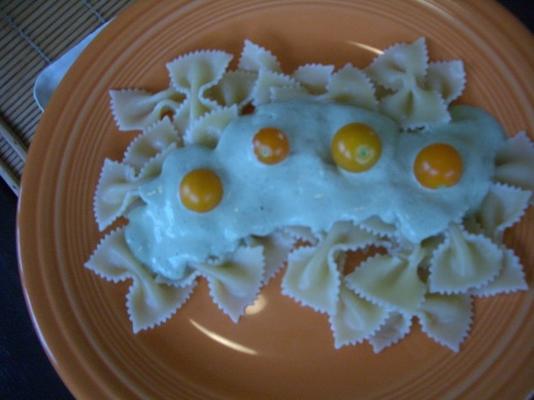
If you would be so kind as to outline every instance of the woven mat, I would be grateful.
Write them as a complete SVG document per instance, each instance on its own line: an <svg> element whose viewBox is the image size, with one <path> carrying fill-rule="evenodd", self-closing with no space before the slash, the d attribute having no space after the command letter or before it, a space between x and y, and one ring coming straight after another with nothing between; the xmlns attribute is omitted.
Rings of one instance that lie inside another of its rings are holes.
<svg viewBox="0 0 534 400"><path fill-rule="evenodd" d="M33 85L38 73L87 35L114 16L131 2L130 0L0 0L0 114L2 118L22 140L28 147L30 143L41 114L33 98ZM17 175L21 175L24 163L6 141L0 137L0 157Z"/></svg>

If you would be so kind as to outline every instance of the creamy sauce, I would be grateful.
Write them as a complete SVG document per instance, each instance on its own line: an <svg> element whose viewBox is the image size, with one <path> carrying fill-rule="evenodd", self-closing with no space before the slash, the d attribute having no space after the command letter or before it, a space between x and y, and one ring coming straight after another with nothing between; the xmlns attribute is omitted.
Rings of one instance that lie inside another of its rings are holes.
<svg viewBox="0 0 534 400"><path fill-rule="evenodd" d="M227 126L216 148L212 150L199 146L189 146L171 151L164 162L161 176L140 187L140 194L146 204L129 212L125 235L127 242L134 255L154 271L170 279L181 279L188 264L199 263L235 250L242 240L251 235L266 235L283 226L304 225L316 232L327 231L336 221L349 220L358 223L371 216L378 216L385 221L396 225L400 234L414 243L445 230L451 221L461 218L465 212L478 206L487 192L493 172L495 152L505 139L501 127L490 115L475 107L459 106L451 108L452 122L416 133L401 133L397 124L381 114L350 106L309 101L293 101L259 106L255 114L240 117ZM370 125L381 138L382 154L378 162L367 172L351 173L338 169L330 154L330 141L338 129L352 121ZM430 143L449 143L457 149L463 159L464 169L461 180L453 187L434 190L422 188L413 175L412 166L419 151ZM222 180L224 191L223 199L214 209L206 213L194 213L181 204L178 189L184 174L196 168L211 168ZM257 131L265 127L275 127L286 133L291 147L289 157L279 164L265 165L257 160L252 148L252 139Z"/></svg>

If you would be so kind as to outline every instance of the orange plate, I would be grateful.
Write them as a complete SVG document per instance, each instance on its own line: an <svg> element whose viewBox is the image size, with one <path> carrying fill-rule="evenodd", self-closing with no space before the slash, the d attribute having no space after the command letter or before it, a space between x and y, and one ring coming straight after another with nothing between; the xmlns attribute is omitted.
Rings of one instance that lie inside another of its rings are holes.
<svg viewBox="0 0 534 400"><path fill-rule="evenodd" d="M432 60L464 59L469 83L461 101L483 107L500 119L509 134L525 129L534 133L533 42L528 32L497 4L487 1L286 1L245 0L181 3L176 1L156 2L141 1L127 10L101 34L69 72L44 115L32 145L23 180L18 223L20 265L27 301L46 353L72 392L79 398L160 398L327 399L384 398L407 399L456 397L521 399L532 389L533 353L532 293L504 295L476 302L476 317L471 334L458 355L433 343L415 325L408 339L376 356L367 344L335 351L326 317L302 307L280 293L278 277L262 291L263 308L235 325L212 304L205 284L200 284L189 303L162 327L133 336L125 308L126 283L117 285L103 281L82 267L100 238L92 213L92 197L104 157L119 159L133 135L118 132L112 119L107 91L111 88L137 87L156 91L169 85L165 63L181 54L197 49L216 48L238 54L245 37L262 44L279 56L285 71L308 62L332 63L339 67L348 62L363 68L375 55L375 50L426 35ZM509 233L508 240L521 257L531 281L534 252L526 246L534 240L534 210Z"/></svg>

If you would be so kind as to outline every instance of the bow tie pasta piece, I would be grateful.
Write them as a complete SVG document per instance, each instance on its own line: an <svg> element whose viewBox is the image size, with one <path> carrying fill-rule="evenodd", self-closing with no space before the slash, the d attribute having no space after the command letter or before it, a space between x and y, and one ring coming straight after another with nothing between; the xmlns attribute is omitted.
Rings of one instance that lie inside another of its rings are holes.
<svg viewBox="0 0 534 400"><path fill-rule="evenodd" d="M433 256L434 251L444 242L444 237L443 233L438 235L432 236L424 240L420 245L424 250L425 254L422 260L420 267L420 273L422 272L421 269L425 269L428 272L431 260ZM425 284L427 281L427 279L424 279ZM420 276L421 278L421 273Z"/></svg>
<svg viewBox="0 0 534 400"><path fill-rule="evenodd" d="M133 166L106 159L103 166L94 196L93 205L94 214L100 231L104 230L108 226L112 224L117 218L125 214L129 208L139 199L139 187L148 181L160 175L163 162L168 154L172 151L176 149L176 143L172 143L163 150L145 161L136 177Z"/></svg>
<svg viewBox="0 0 534 400"><path fill-rule="evenodd" d="M305 88L307 92L313 95L319 95L324 94L327 90L328 85L331 80L334 69L334 65L309 64L298 67L292 74L293 78Z"/></svg>
<svg viewBox="0 0 534 400"><path fill-rule="evenodd" d="M421 325L422 331L439 344L450 348L453 352L458 352L460 344L465 340L471 326L472 318L471 299L469 295L451 295L427 294L424 302L421 306L417 314Z"/></svg>
<svg viewBox="0 0 534 400"><path fill-rule="evenodd" d="M447 110L447 105L462 93L465 83L465 75L461 61L440 62L428 64L428 58L425 40L421 38L410 44L398 44L386 50L373 61L366 71L373 80L383 87L395 93L381 97L380 109L401 124L406 129L423 127L433 124L444 123L450 121L450 116Z"/></svg>
<svg viewBox="0 0 534 400"><path fill-rule="evenodd" d="M375 91L372 83L365 73L356 68L350 64L347 64L333 75L327 85L327 93L322 97L341 103L350 104L359 107L371 110L377 110L377 101L375 97Z"/></svg>
<svg viewBox="0 0 534 400"><path fill-rule="evenodd" d="M110 90L111 106L111 110L118 128L122 131L139 130L143 130L161 119L166 115L179 115L183 105L184 95L171 88L152 94L143 90L130 89L120 90Z"/></svg>
<svg viewBox="0 0 534 400"><path fill-rule="evenodd" d="M186 98L180 105L180 107L172 114L169 117L180 135L183 135L186 130L189 126L191 121L190 112L190 108L191 100Z"/></svg>
<svg viewBox="0 0 534 400"><path fill-rule="evenodd" d="M152 158L174 143L180 146L182 139L168 117L165 117L144 130L142 134L132 141L125 152L123 162L137 169L141 168Z"/></svg>
<svg viewBox="0 0 534 400"><path fill-rule="evenodd" d="M161 174L163 162L164 162L166 157L169 153L177 148L174 142L165 149L147 161L140 170L137 178L139 181L146 182L150 180L155 178Z"/></svg>
<svg viewBox="0 0 534 400"><path fill-rule="evenodd" d="M360 297L345 286L341 285L339 296L336 306L335 313L329 315L329 321L333 333L335 348L338 349L346 345L355 345L374 335L386 321L388 314L386 310Z"/></svg>
<svg viewBox="0 0 534 400"><path fill-rule="evenodd" d="M94 252L86 263L86 267L105 279L115 282L132 279L132 283L128 292L126 304L129 317L132 323L134 333L160 325L173 315L188 299L196 284L194 273L190 274L184 287L178 287L165 284L159 284L155 279L131 253L124 239L123 228L113 231L102 239Z"/></svg>
<svg viewBox="0 0 534 400"><path fill-rule="evenodd" d="M379 353L384 349L397 343L407 335L411 329L412 321L411 316L403 313L395 312L390 312L382 326L369 338L367 340L372 346L374 353Z"/></svg>
<svg viewBox="0 0 534 400"><path fill-rule="evenodd" d="M497 277L501 268L503 254L502 250L489 239L481 235L470 234L456 225L451 225L447 231L445 240L435 251L431 260L430 267L429 285L432 292L449 294L463 292L471 288L480 288L487 284Z"/></svg>
<svg viewBox="0 0 534 400"><path fill-rule="evenodd" d="M263 247L263 252L265 263L265 268L262 285L267 284L285 264L289 254L293 248L296 241L296 239L283 230L278 230L271 234L266 236L255 236L250 238L251 245Z"/></svg>
<svg viewBox="0 0 534 400"><path fill-rule="evenodd" d="M433 124L449 122L451 118L447 110L447 106L441 97L437 92L430 90L425 90L416 85L409 87L404 87L394 94L383 98L380 105L382 111L392 118L399 122L404 128L414 128Z"/></svg>
<svg viewBox="0 0 534 400"><path fill-rule="evenodd" d="M534 143L528 137L525 132L521 132L509 139L507 141L497 154L496 163L495 179L500 182L516 186L529 191L534 191Z"/></svg>
<svg viewBox="0 0 534 400"><path fill-rule="evenodd" d="M271 102L271 93L273 88L289 88L297 90L301 88L300 84L293 78L285 74L264 70L260 70L256 81L252 90L252 99L253 105L257 107L259 105Z"/></svg>
<svg viewBox="0 0 534 400"><path fill-rule="evenodd" d="M429 63L425 83L425 87L440 94L446 104L449 104L460 96L465 87L465 73L462 61L456 60L451 61Z"/></svg>
<svg viewBox="0 0 534 400"><path fill-rule="evenodd" d="M407 259L389 255L378 255L366 260L350 274L344 278L348 287L364 298L387 309L409 313L413 313L422 302L427 289L425 284L418 278L418 268L425 255L425 250L417 246Z"/></svg>
<svg viewBox="0 0 534 400"><path fill-rule="evenodd" d="M299 241L307 243L311 246L316 246L322 238L313 233L309 227L303 226L287 226L282 229L285 234L292 238L295 242Z"/></svg>
<svg viewBox="0 0 534 400"><path fill-rule="evenodd" d="M330 65L311 64L307 64L300 67L293 72L292 76L298 84L298 86L288 87L276 87L271 89L271 101L283 101L295 99L314 99L319 100L323 99L326 93L328 84L332 78L332 74L334 70L334 66Z"/></svg>
<svg viewBox="0 0 534 400"><path fill-rule="evenodd" d="M327 262L326 257L321 252L322 258L316 256L322 248L307 247L303 247L292 252L289 256L287 262L288 266L282 282L282 293L292 298L303 305L308 306L319 312L334 312L339 290L340 275L338 266L336 264Z"/></svg>
<svg viewBox="0 0 534 400"><path fill-rule="evenodd" d="M531 196L531 192L526 191L503 184L495 183L492 184L488 193L484 199L476 215L476 220L486 236L496 241L501 241L505 230L519 221L524 214L529 205L529 201Z"/></svg>
<svg viewBox="0 0 534 400"><path fill-rule="evenodd" d="M371 78L387 89L398 90L404 87L412 86L415 81L424 77L426 73L428 65L428 55L425 40L424 38L420 38L410 44L400 43L387 49L373 61L366 71Z"/></svg>
<svg viewBox="0 0 534 400"><path fill-rule="evenodd" d="M304 247L296 250L288 257L288 266L282 282L282 289L283 293L303 304L312 308L317 311L331 314L335 313L339 290L340 275L339 260L335 259L338 252L345 251L349 248L356 250L367 246L375 242L376 238L372 235L358 228L349 222L339 222L334 225L325 238L317 247Z"/></svg>
<svg viewBox="0 0 534 400"><path fill-rule="evenodd" d="M262 70L277 72L281 72L279 61L271 52L249 40L245 40L243 49L240 58L238 68L242 70L249 71L258 72Z"/></svg>
<svg viewBox="0 0 534 400"><path fill-rule="evenodd" d="M477 296L486 297L506 293L511 293L528 289L528 285L525 278L519 258L515 255L513 251L505 248L502 265L502 269L496 279L492 281L487 285L471 291L471 294Z"/></svg>
<svg viewBox="0 0 534 400"><path fill-rule="evenodd" d="M184 140L186 144L199 144L213 149L217 144L220 137L225 127L238 116L238 108L235 104L234 106L215 109L192 122L192 123L185 133Z"/></svg>
<svg viewBox="0 0 534 400"><path fill-rule="evenodd" d="M258 295L263 279L265 264L263 253L263 249L260 245L253 247L240 247L231 255L221 263L213 264L204 264L196 266L200 273L206 277L212 298L215 304L236 323L243 314L246 307L252 304Z"/></svg>
<svg viewBox="0 0 534 400"><path fill-rule="evenodd" d="M303 87L298 86L284 86L280 87L270 87L270 102L280 102L294 100L307 100L315 98Z"/></svg>
<svg viewBox="0 0 534 400"><path fill-rule="evenodd" d="M395 225L384 222L381 218L376 216L373 216L359 223L358 226L367 231L377 236L382 237L386 237L391 238L397 236L397 229Z"/></svg>
<svg viewBox="0 0 534 400"><path fill-rule="evenodd" d="M141 182L135 178L135 170L131 166L106 159L102 168L94 197L93 206L95 218L101 231L114 222L120 216L125 212L128 207L139 197L138 188Z"/></svg>
<svg viewBox="0 0 534 400"><path fill-rule="evenodd" d="M221 80L214 86L206 91L206 97L215 100L220 106L229 107L236 104L239 110L240 110L252 100L252 89L257 78L257 74L253 72L236 70L225 73Z"/></svg>
<svg viewBox="0 0 534 400"><path fill-rule="evenodd" d="M222 51L199 51L184 55L167 64L169 75L175 90L186 95L189 102L189 111L190 119L193 120L208 112L217 108L219 104L205 96L205 92L217 84L222 78L233 56Z"/></svg>

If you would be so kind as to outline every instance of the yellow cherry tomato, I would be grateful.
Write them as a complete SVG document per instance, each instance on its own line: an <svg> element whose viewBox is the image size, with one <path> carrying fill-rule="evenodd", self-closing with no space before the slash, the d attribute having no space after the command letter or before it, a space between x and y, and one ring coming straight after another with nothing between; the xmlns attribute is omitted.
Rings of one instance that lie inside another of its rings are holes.
<svg viewBox="0 0 534 400"><path fill-rule="evenodd" d="M212 171L208 169L197 169L191 171L184 176L180 184L179 192L182 203L185 207L193 211L201 213L209 211L218 205L223 196L223 187L220 178Z"/></svg>
<svg viewBox="0 0 534 400"><path fill-rule="evenodd" d="M286 135L281 131L275 128L270 127L266 127L257 132L253 139L253 149L255 154L259 161L265 164L276 164L284 160L288 156L290 148L289 142Z"/></svg>
<svg viewBox="0 0 534 400"><path fill-rule="evenodd" d="M331 143L331 153L336 164L340 167L351 172L362 172L371 168L378 160L381 154L381 142L379 137L372 128L367 125L360 123L351 123L338 130Z"/></svg>
<svg viewBox="0 0 534 400"><path fill-rule="evenodd" d="M427 188L436 189L442 187L449 187L454 185L461 179L463 168L463 162L457 150L449 144L437 143L428 146L421 150L417 156L413 167L415 176L421 185Z"/></svg>

